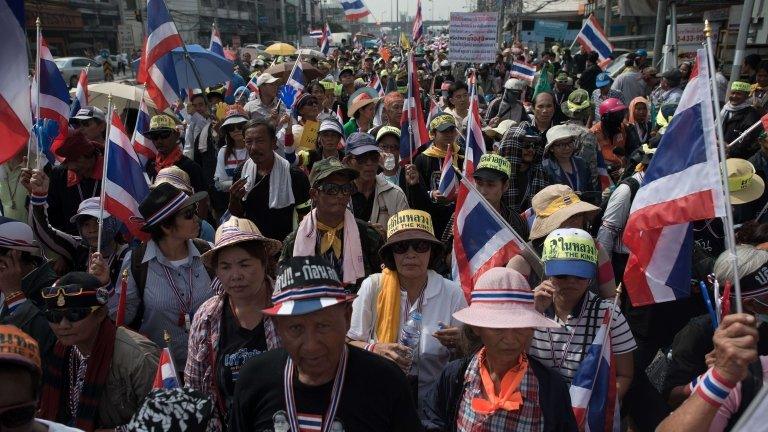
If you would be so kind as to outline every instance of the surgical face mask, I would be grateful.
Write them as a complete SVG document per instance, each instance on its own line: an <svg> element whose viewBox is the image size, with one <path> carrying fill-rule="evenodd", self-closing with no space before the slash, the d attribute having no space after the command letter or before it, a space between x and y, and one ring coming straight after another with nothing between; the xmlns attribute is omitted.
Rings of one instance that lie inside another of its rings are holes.
<svg viewBox="0 0 768 432"><path fill-rule="evenodd" d="M396 164L395 161L395 157L393 154L389 153L385 153L385 155L383 161L383 167L385 170L390 171L394 169Z"/></svg>

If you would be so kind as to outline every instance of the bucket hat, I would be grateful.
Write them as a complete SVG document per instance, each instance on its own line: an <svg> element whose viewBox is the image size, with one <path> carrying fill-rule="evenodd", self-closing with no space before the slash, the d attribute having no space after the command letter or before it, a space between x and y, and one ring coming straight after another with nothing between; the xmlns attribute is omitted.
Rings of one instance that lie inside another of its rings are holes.
<svg viewBox="0 0 768 432"><path fill-rule="evenodd" d="M348 115L351 119L358 110L367 105L375 103L379 100L378 93L376 90L370 87L361 87L350 96L348 104Z"/></svg>
<svg viewBox="0 0 768 432"><path fill-rule="evenodd" d="M164 168L159 171L150 189L156 187L163 183L168 183L185 192L190 195L192 195L193 191L189 174L180 168L174 165Z"/></svg>
<svg viewBox="0 0 768 432"><path fill-rule="evenodd" d="M560 184L548 186L536 194L532 199L532 207L536 215L536 217L531 228L530 239L533 240L544 237L554 230L559 228L562 223L575 214L598 212L599 208L580 199L569 186Z"/></svg>
<svg viewBox="0 0 768 432"><path fill-rule="evenodd" d="M478 327L507 329L518 328L553 328L560 327L557 323L535 310L534 302L534 294L524 276L512 269L506 268L492 268L483 274L477 281L473 290L470 294L471 302L469 306L454 313L453 317L465 324Z"/></svg>
<svg viewBox="0 0 768 432"><path fill-rule="evenodd" d="M411 240L424 240L432 243L442 249L443 245L435 236L432 219L429 213L419 210L410 209L408 210L403 210L390 217L387 223L387 241L379 250L379 256L385 256L393 245L399 242Z"/></svg>
<svg viewBox="0 0 768 432"><path fill-rule="evenodd" d="M726 160L728 176L728 186L731 204L736 205L749 203L761 197L765 189L765 182L756 172L754 166L747 160L736 158L730 158Z"/></svg>
<svg viewBox="0 0 768 432"><path fill-rule="evenodd" d="M83 200L78 207L77 213L70 218L70 223L75 223L80 218L84 216L89 216L94 218L99 219L100 215L100 197L94 197ZM103 218L106 219L112 216L105 209L103 212Z"/></svg>
<svg viewBox="0 0 768 432"><path fill-rule="evenodd" d="M279 252L282 248L282 242L263 236L259 229L253 222L248 219L240 218L232 216L229 220L218 227L215 234L215 243L213 248L203 254L201 258L205 266L209 268L213 268L217 253L223 249L232 246L245 242L259 242L264 246L268 256L272 256Z"/></svg>
<svg viewBox="0 0 768 432"><path fill-rule="evenodd" d="M140 229L145 232L149 232L149 228L157 225L164 220L173 215L179 210L183 208L198 202L207 197L207 192L199 192L191 195L169 183L164 182L151 189L149 193L139 206L139 210L144 220L144 226Z"/></svg>
<svg viewBox="0 0 768 432"><path fill-rule="evenodd" d="M570 118L574 118L582 116L582 115L591 113L593 109L593 105L587 91L583 89L576 89L569 95L568 99L561 104L561 108L564 114Z"/></svg>

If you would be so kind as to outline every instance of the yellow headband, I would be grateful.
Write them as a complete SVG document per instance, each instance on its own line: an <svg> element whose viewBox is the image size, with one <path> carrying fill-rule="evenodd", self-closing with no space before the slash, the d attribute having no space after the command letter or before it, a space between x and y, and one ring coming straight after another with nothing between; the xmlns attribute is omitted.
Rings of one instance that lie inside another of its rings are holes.
<svg viewBox="0 0 768 432"><path fill-rule="evenodd" d="M731 87L731 91L739 91L749 93L751 90L751 85L748 83L741 81L736 81L732 83Z"/></svg>
<svg viewBox="0 0 768 432"><path fill-rule="evenodd" d="M427 212L419 210L403 210L392 216L390 218L387 224L387 237L390 237L394 234L401 231L413 229L417 229L425 231L434 236L434 231L431 216Z"/></svg>
<svg viewBox="0 0 768 432"><path fill-rule="evenodd" d="M549 217L560 209L568 207L581 201L579 197L574 193L572 192L567 195L559 197L553 201L542 211L537 213L537 217Z"/></svg>

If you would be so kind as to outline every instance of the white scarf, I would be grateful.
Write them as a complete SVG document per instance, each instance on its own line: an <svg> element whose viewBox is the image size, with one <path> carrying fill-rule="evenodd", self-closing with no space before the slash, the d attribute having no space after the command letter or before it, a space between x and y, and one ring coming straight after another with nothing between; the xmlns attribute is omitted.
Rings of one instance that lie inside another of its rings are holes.
<svg viewBox="0 0 768 432"><path fill-rule="evenodd" d="M289 206L295 204L295 199L292 191L290 171L290 163L285 159L273 151L274 159L273 167L270 173L269 184L269 208L274 209L284 208ZM249 157L242 167L241 178L247 176L246 186L245 184L246 192L242 200L245 201L249 193L255 186L258 169L256 163Z"/></svg>

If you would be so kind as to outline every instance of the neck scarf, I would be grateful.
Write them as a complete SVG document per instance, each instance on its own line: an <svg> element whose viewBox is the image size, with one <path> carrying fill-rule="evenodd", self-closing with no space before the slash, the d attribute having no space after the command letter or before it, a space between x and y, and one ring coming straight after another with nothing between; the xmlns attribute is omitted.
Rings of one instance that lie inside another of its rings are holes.
<svg viewBox="0 0 768 432"><path fill-rule="evenodd" d="M90 177L95 180L99 180L102 178L103 166L104 161L103 156L98 155L96 158L92 172ZM67 170L67 187L77 186L83 179L73 170Z"/></svg>
<svg viewBox="0 0 768 432"><path fill-rule="evenodd" d="M441 159L441 160L445 158L447 151L448 150L445 150L441 149L433 144L432 144L422 153L426 156L433 157Z"/></svg>
<svg viewBox="0 0 768 432"><path fill-rule="evenodd" d="M353 284L360 278L365 277L364 263L360 235L353 213L346 209L343 225L342 268L342 281L346 284ZM316 256L317 234L316 209L313 209L300 223L296 233L293 249L293 256Z"/></svg>
<svg viewBox="0 0 768 432"><path fill-rule="evenodd" d="M158 152L155 159L155 168L157 172L164 168L169 167L173 165L182 158L182 152L181 147L177 145L171 152L166 155L164 155Z"/></svg>
<svg viewBox="0 0 768 432"><path fill-rule="evenodd" d="M400 306L401 296L398 276L396 271L385 268L382 272L380 280L380 289L377 297L376 308L376 341L380 343L391 343L396 342L399 335L400 317Z"/></svg>
<svg viewBox="0 0 768 432"><path fill-rule="evenodd" d="M489 415L500 409L507 411L516 411L523 405L523 399L519 389L521 383L526 374L528 366L528 360L525 354L521 353L516 366L506 372L501 380L500 391L498 395L496 394L493 381L486 365L486 349L484 346L479 353L478 366L484 392L488 399L478 398L473 398L471 403L472 409L481 414Z"/></svg>
<svg viewBox="0 0 768 432"><path fill-rule="evenodd" d="M731 102L727 102L724 106L721 111L721 115L725 115L728 112L736 112L742 110L751 106L751 104L749 100L745 100L745 101L738 105L732 105Z"/></svg>
<svg viewBox="0 0 768 432"><path fill-rule="evenodd" d="M324 233L320 241L320 253L325 254L331 247L336 258L340 258L342 253L342 242L337 233L343 230L344 226L344 221L343 221L335 227L330 227L318 221L317 222L317 229Z"/></svg>
<svg viewBox="0 0 768 432"><path fill-rule="evenodd" d="M292 189L290 170L290 163L285 159L273 151L274 160L272 169L269 174L269 188L268 205L270 209L280 209L295 204L295 198ZM257 181L258 173L258 168L256 163L249 157L243 164L241 174L241 178L248 177L245 187L246 193L241 200L245 201L251 191L263 178Z"/></svg>
<svg viewBox="0 0 768 432"><path fill-rule="evenodd" d="M57 341L47 367L47 378L44 382L41 399L41 418L53 421L62 422L87 431L92 431L96 429L97 410L102 392L106 385L107 377L111 368L117 328L111 320L105 318L101 324L88 363L77 412L75 418L66 418L66 410L59 407L66 407L69 393L67 374L73 372L67 370L68 360L74 347L64 345Z"/></svg>

